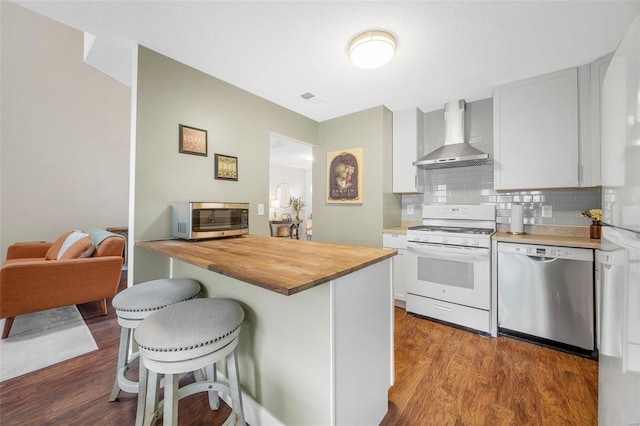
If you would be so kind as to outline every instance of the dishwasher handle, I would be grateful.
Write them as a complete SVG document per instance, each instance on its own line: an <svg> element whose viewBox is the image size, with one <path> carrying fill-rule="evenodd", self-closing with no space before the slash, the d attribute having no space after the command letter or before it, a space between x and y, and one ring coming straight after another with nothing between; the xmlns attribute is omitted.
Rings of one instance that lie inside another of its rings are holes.
<svg viewBox="0 0 640 426"><path fill-rule="evenodd" d="M550 263L555 261L559 259L560 258L554 257L544 257L527 255L527 257L533 261L540 263Z"/></svg>

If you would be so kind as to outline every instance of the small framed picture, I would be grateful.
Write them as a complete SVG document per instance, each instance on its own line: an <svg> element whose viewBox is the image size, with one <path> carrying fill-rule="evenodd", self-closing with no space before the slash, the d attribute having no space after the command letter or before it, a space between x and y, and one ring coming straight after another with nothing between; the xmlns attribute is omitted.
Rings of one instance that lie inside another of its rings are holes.
<svg viewBox="0 0 640 426"><path fill-rule="evenodd" d="M215 179L218 179L234 181L238 181L238 162L237 157L230 156L218 154L215 154Z"/></svg>
<svg viewBox="0 0 640 426"><path fill-rule="evenodd" d="M207 131L184 125L179 124L179 152L189 154L203 156L207 157Z"/></svg>

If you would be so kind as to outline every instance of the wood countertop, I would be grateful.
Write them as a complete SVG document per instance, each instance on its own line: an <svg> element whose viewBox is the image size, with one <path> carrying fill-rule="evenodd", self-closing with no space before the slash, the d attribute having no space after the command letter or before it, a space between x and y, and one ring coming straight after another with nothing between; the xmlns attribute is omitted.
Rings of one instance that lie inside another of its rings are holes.
<svg viewBox="0 0 640 426"><path fill-rule="evenodd" d="M383 233L397 234L400 235L406 235L408 227L401 227L403 226L399 227L387 228L383 229Z"/></svg>
<svg viewBox="0 0 640 426"><path fill-rule="evenodd" d="M527 234L511 234L504 232L498 232L493 235L493 239L500 242L507 242L531 244L539 244L557 246L598 249L600 248L600 240L583 237L564 235Z"/></svg>
<svg viewBox="0 0 640 426"><path fill-rule="evenodd" d="M382 249L279 238L255 235L193 242L176 239L136 242L136 246L147 249L208 270L227 276L288 296L314 287L397 255L397 250Z"/></svg>

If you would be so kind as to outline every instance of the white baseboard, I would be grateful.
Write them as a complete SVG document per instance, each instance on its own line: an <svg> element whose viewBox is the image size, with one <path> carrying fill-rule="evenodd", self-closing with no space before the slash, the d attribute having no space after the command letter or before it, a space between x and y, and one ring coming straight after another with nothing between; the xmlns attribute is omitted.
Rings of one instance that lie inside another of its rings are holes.
<svg viewBox="0 0 640 426"><path fill-rule="evenodd" d="M284 426L284 424L274 416L247 393L242 392L242 398L245 420L246 423L252 426ZM226 394L222 394L221 397L225 402L228 405L233 408L230 396ZM217 373L220 379L227 381L226 376L219 371Z"/></svg>

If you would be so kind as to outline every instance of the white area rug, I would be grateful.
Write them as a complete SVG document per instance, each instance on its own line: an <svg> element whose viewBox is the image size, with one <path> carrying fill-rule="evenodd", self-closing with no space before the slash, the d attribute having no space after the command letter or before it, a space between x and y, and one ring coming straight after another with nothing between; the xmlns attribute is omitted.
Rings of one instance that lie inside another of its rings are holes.
<svg viewBox="0 0 640 426"><path fill-rule="evenodd" d="M89 329L75 305L73 305L16 317L8 338L0 340L0 382L49 366L98 349ZM5 320L0 320L0 331L4 326Z"/></svg>

